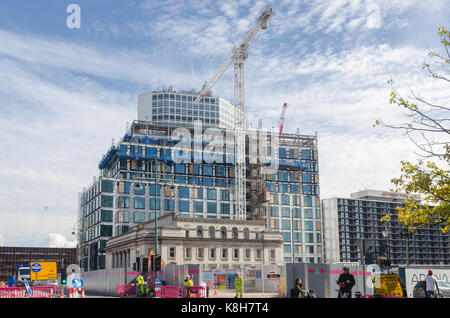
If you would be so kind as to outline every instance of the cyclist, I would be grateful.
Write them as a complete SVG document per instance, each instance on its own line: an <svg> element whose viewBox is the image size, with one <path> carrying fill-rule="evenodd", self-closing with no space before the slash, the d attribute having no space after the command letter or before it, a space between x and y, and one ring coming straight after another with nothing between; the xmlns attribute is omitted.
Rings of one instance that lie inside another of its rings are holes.
<svg viewBox="0 0 450 318"><path fill-rule="evenodd" d="M343 269L343 272L339 277L336 283L338 284L340 289L338 294L338 298L351 298L351 290L355 284L355 280L353 275L349 273L349 267L345 266Z"/></svg>

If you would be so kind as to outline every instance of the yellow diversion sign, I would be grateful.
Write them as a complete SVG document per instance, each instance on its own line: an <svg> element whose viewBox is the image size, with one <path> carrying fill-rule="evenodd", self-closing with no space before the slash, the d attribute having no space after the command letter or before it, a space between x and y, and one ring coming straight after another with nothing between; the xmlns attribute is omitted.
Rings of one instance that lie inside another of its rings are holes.
<svg viewBox="0 0 450 318"><path fill-rule="evenodd" d="M57 269L56 262L34 262L30 263L31 270L30 271L30 279L33 280L56 280L57 278Z"/></svg>
<svg viewBox="0 0 450 318"><path fill-rule="evenodd" d="M374 292L380 295L387 296L393 296L402 297L404 296L398 275L394 274L384 274L382 275L378 275L372 278L372 282L374 283Z"/></svg>

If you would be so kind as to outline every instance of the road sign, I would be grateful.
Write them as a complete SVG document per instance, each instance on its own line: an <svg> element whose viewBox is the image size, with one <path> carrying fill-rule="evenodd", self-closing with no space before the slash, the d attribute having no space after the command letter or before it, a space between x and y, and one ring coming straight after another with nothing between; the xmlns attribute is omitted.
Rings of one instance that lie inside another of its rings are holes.
<svg viewBox="0 0 450 318"><path fill-rule="evenodd" d="M74 288L81 288L83 286L84 282L82 278L77 277L73 278L72 283L72 284Z"/></svg>
<svg viewBox="0 0 450 318"><path fill-rule="evenodd" d="M154 286L157 287L161 287L162 285L162 283L160 279L156 278L154 281Z"/></svg>
<svg viewBox="0 0 450 318"><path fill-rule="evenodd" d="M31 264L31 270L36 273L40 272L42 268L41 264L39 263L35 263Z"/></svg>
<svg viewBox="0 0 450 318"><path fill-rule="evenodd" d="M32 292L27 280L25 278L24 280L24 284L28 293L30 296L30 297L32 296Z"/></svg>
<svg viewBox="0 0 450 318"><path fill-rule="evenodd" d="M31 270L30 275L30 279L34 281L37 280L54 280L58 279L57 266L56 262L33 262L35 263L30 263Z"/></svg>

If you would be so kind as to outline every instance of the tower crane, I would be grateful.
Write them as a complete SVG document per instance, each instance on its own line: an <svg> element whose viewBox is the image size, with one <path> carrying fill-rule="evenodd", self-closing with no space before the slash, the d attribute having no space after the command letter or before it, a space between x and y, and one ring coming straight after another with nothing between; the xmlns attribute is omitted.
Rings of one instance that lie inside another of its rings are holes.
<svg viewBox="0 0 450 318"><path fill-rule="evenodd" d="M279 124L279 137L280 139L282 134L284 123L286 110L288 105L289 104L285 103L283 105L281 114Z"/></svg>
<svg viewBox="0 0 450 318"><path fill-rule="evenodd" d="M247 122L245 110L244 85L244 63L248 56L247 49L252 39L257 35L259 31L267 29L267 23L272 15L272 8L266 7L264 11L259 17L249 31L243 35L238 45L234 46L231 53L213 77L207 82L203 86L202 90L196 98L194 104L198 103L200 99L206 96L217 81L225 72L232 63L234 63L234 93L235 115L235 161L236 171L235 175L236 183L236 210L234 214L236 219L244 220L246 217L246 200L245 189L246 185L245 158L245 130L247 127Z"/></svg>

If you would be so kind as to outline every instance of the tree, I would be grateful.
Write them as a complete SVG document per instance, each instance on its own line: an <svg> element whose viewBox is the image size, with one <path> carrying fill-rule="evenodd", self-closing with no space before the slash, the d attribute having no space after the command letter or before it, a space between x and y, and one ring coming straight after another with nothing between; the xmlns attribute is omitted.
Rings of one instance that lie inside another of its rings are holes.
<svg viewBox="0 0 450 318"><path fill-rule="evenodd" d="M420 158L417 163L402 161L401 175L391 180L397 192L402 191L408 194L413 193L423 195L424 203L418 202L410 198L406 199L404 206L397 209L399 221L411 231L421 226L428 225L440 224L444 233L448 232L450 224L450 106L443 105L439 102L432 102L421 97L411 91L412 95L409 99L404 98L395 90L392 79L388 82L391 86L390 103L399 106L407 116L408 122L396 125L388 124L381 120L376 120L375 125L404 131L409 138L418 148ZM433 81L450 85L450 32L443 27L438 29L440 38L444 49L444 54L430 51L429 56L435 64L424 63L423 69L427 71ZM392 216L386 215L381 221L389 221ZM440 73L434 70L435 66L441 67ZM449 96L445 97L449 100Z"/></svg>

